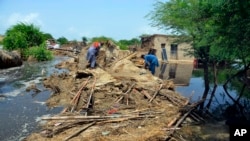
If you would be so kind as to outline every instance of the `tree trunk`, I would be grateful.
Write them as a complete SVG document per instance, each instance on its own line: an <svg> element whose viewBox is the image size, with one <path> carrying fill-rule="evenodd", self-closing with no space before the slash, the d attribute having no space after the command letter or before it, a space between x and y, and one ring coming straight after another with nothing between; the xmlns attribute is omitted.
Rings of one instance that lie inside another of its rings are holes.
<svg viewBox="0 0 250 141"><path fill-rule="evenodd" d="M203 94L202 99L206 99L209 91L209 80L208 65L208 61L203 61L204 69L204 80L205 88ZM204 108L204 104L205 100L201 105L200 103L200 109L202 110Z"/></svg>
<svg viewBox="0 0 250 141"><path fill-rule="evenodd" d="M206 107L208 110L210 107L211 103L216 91L218 83L217 85L217 70L216 63L214 60L213 65L213 75L214 85L210 98L208 103Z"/></svg>

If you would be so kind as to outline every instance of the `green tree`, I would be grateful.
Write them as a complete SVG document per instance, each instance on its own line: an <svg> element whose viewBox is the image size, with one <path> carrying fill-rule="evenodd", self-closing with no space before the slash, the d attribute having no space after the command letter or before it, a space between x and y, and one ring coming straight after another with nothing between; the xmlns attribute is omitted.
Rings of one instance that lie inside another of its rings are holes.
<svg viewBox="0 0 250 141"><path fill-rule="evenodd" d="M19 49L23 49L34 46L37 46L43 43L44 42L44 38L43 34L39 29L39 28L34 26L33 24L29 24L29 25L23 23L19 23L19 24L13 26L6 31L4 40L3 41L4 49L11 50L21 48Z"/></svg>
<svg viewBox="0 0 250 141"><path fill-rule="evenodd" d="M205 87L202 99L206 98L209 91L209 75L208 71L209 53L210 42L207 37L208 36L207 32L209 31L210 25L209 26L210 20L210 15L208 10L210 5L204 1L190 0L171 0L168 2L157 2L155 5L155 10L148 15L153 22L153 26L158 26L165 29L171 29L176 34L190 36L192 39L192 50L187 50L187 53L193 55L197 58L201 59L203 63L204 69L204 77Z"/></svg>
<svg viewBox="0 0 250 141"><path fill-rule="evenodd" d="M248 7L250 6L250 2L247 0L231 0L227 1L223 0L219 0L215 1L211 0L171 0L167 2L158 2L154 5L156 9L148 15L153 22L153 26L157 26L162 28L169 29L176 31L173 33L180 34L190 36L192 40L192 50L188 52L193 54L196 58L198 58L202 61L204 68L204 74L205 88L203 98L206 98L209 90L209 83L208 66L209 62L212 62L214 67L214 81L216 84L216 63L221 60L227 60L231 61L235 59L239 59L242 60L244 67L244 72L249 69L250 61L250 47L249 49L250 42L249 37L250 29L248 28L250 24L250 11Z"/></svg>
<svg viewBox="0 0 250 141"><path fill-rule="evenodd" d="M61 44L61 45L66 44L68 43L68 39L64 37L61 37L56 40Z"/></svg>
<svg viewBox="0 0 250 141"><path fill-rule="evenodd" d="M122 39L124 40L120 40L118 41L119 43L127 46L140 44L140 40L136 38L133 38L129 40Z"/></svg>
<svg viewBox="0 0 250 141"><path fill-rule="evenodd" d="M94 37L89 41L94 42L95 41L104 42L109 41L109 40L115 43L116 41L113 39L109 37L104 36L100 36L98 37Z"/></svg>
<svg viewBox="0 0 250 141"><path fill-rule="evenodd" d="M4 49L10 50L14 50L19 49L21 52L22 59L26 59L30 56L32 56L36 58L39 61L49 60L53 58L52 54L50 51L46 50L45 43L46 35L42 33L39 29L32 24L28 24L20 23L18 24L13 26L7 30L5 34L5 38L3 39L3 43Z"/></svg>
<svg viewBox="0 0 250 141"><path fill-rule="evenodd" d="M87 45L87 41L88 41L87 37L82 37L82 42L85 47Z"/></svg>
<svg viewBox="0 0 250 141"><path fill-rule="evenodd" d="M44 37L45 40L52 39L53 39L53 36L49 33L44 33L44 35L43 33Z"/></svg>

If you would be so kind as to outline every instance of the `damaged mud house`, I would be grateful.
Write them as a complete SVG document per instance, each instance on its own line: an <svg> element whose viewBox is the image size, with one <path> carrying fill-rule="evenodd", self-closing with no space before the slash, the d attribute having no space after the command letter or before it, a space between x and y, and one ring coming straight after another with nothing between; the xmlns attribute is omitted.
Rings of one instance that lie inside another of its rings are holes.
<svg viewBox="0 0 250 141"><path fill-rule="evenodd" d="M60 114L41 118L43 121L47 121L40 132L34 133L26 138L27 141L39 140L69 140L108 141L112 140L129 141L147 141L172 140L189 139L192 133L187 132L189 127L182 124L185 121L200 123L205 121L197 112L196 108L203 100L198 101L194 103L190 103L189 98L185 98L175 91L175 83L171 78L175 78L175 73L178 73L178 61L180 61L192 63L192 57L186 57L181 49L189 45L185 43L181 44L172 44L172 38L164 35L154 35L146 38L142 38L142 48L134 52L121 50L111 41L105 42L101 48L97 59L98 67L93 70L86 69L86 62L85 58L88 47L83 47L80 53L76 55L68 54L72 58L55 66L58 68L67 68L70 72L59 74L54 74L48 77L43 80L44 86L52 91L51 97L47 101L48 107L56 107L60 106L65 107ZM149 48L155 48L159 60L165 59L161 53L165 48L168 59L169 65L174 61L174 65L164 72L160 71L154 76L148 71L144 69L144 60L139 57L143 53L147 53ZM54 50L55 54L65 54L65 50ZM160 79L161 72L165 79ZM181 77L182 73L177 75Z"/></svg>

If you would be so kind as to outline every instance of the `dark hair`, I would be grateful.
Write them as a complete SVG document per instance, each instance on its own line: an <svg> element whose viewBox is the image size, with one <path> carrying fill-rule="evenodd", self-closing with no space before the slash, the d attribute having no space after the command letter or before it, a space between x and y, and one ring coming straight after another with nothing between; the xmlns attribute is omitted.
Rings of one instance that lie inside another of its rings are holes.
<svg viewBox="0 0 250 141"><path fill-rule="evenodd" d="M141 57L142 58L144 59L144 56L146 55L142 54Z"/></svg>

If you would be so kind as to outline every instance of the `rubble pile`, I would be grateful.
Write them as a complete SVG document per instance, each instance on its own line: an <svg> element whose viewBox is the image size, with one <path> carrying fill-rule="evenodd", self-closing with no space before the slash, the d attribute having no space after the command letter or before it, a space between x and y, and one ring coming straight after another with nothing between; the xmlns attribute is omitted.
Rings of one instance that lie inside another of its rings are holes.
<svg viewBox="0 0 250 141"><path fill-rule="evenodd" d="M163 80L154 76L147 70L143 69L143 60L138 56L142 55L136 52L131 54L129 51L121 51L118 47L104 44L97 59L98 67L93 70L86 69L86 65L85 56L87 48L83 48L80 54L73 60L56 65L62 68L70 68L68 73L54 74L49 77L44 79L44 86L51 89L52 93L51 97L47 101L48 107L56 107L60 106L64 108L60 114L41 118L47 122L41 132L30 135L26 140L80 140L95 140L106 141L115 140L126 141L130 140L143 141L165 140L171 137L186 116L191 115L200 121L203 119L196 115L192 114L193 109L199 104L193 104L189 103L189 99L185 98L175 91L175 87L173 82L169 80Z"/></svg>

